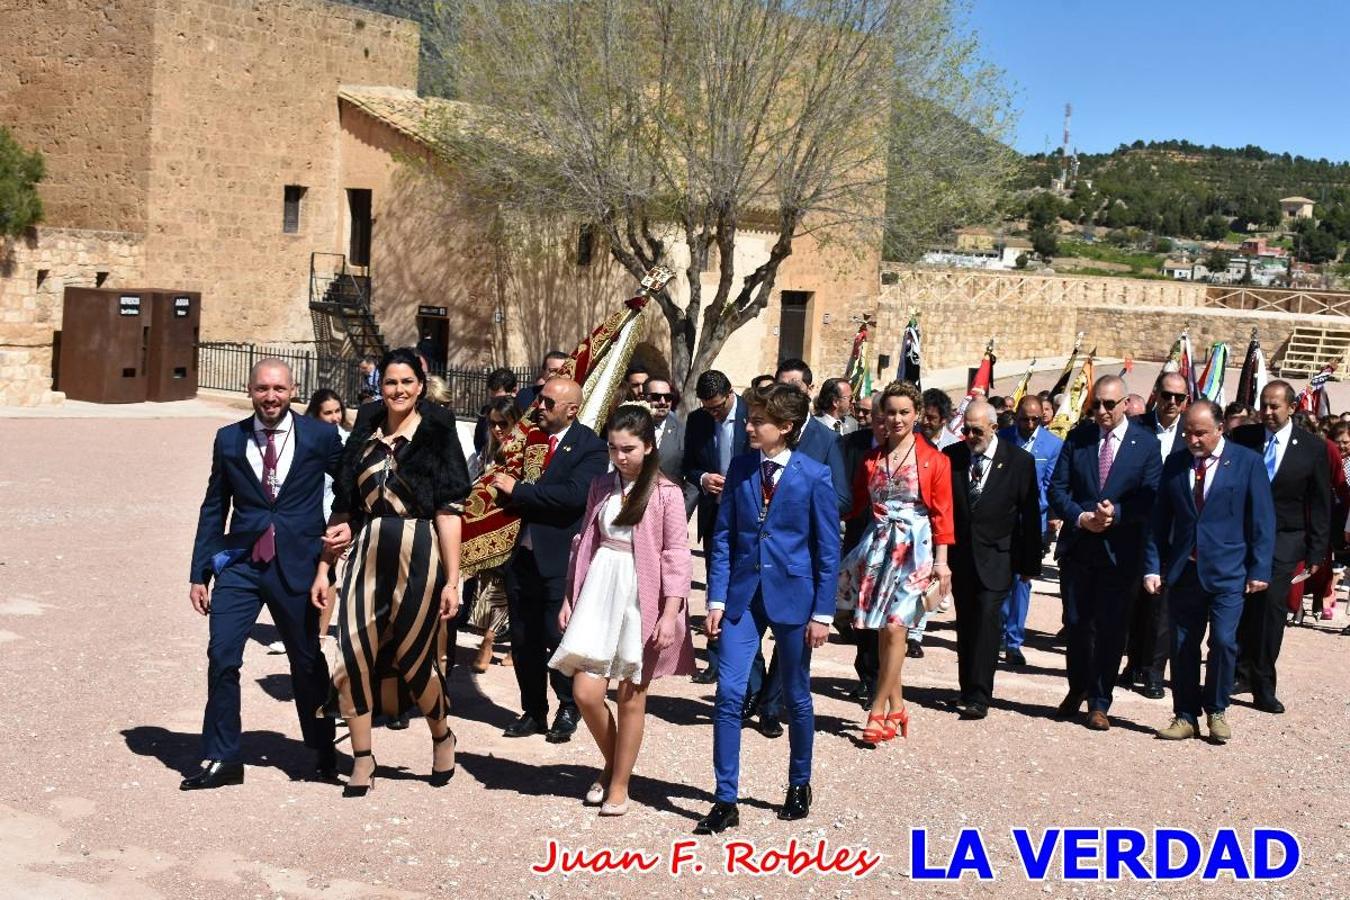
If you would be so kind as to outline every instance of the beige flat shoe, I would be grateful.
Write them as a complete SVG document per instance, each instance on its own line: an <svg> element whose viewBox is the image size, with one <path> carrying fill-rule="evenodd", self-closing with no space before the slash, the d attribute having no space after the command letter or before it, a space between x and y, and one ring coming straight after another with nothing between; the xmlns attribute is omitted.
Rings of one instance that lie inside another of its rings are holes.
<svg viewBox="0 0 1350 900"><path fill-rule="evenodd" d="M600 808L599 815L609 817L615 817L624 815L628 811L629 803L626 799L623 803L617 804L603 803Z"/></svg>
<svg viewBox="0 0 1350 900"><path fill-rule="evenodd" d="M605 794L605 787L599 782L594 782L586 794L583 803L587 806L598 806L603 803Z"/></svg>

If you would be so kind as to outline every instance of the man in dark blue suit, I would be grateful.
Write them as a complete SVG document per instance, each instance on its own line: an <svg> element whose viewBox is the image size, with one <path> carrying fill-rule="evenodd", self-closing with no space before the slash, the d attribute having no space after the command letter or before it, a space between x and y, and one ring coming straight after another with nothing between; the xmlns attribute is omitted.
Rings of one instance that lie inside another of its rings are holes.
<svg viewBox="0 0 1350 900"><path fill-rule="evenodd" d="M1092 420L1073 429L1065 440L1049 486L1050 505L1064 522L1057 544L1068 637L1067 659L1068 693L1056 712L1061 718L1075 715L1085 701L1090 707L1086 724L1091 730L1108 730L1113 687L1122 657L1131 606L1142 572L1144 549L1162 465L1156 436L1126 418L1125 385L1117 375L1099 377L1092 390Z"/></svg>
<svg viewBox="0 0 1350 900"><path fill-rule="evenodd" d="M1048 487L1063 443L1062 439L1042 425L1042 402L1037 395L1026 395L1019 401L1015 415L1015 424L998 432L998 439L1020 447L1034 457L1039 495L1040 525L1043 547L1048 546L1045 536L1047 531ZM1003 636L1006 663L1020 667L1027 664L1021 649L1025 636L1025 626L1031 591L1031 582L1016 578L1002 606Z"/></svg>
<svg viewBox="0 0 1350 900"><path fill-rule="evenodd" d="M755 398L748 425L758 452L737 457L729 468L712 544L708 592L708 629L723 642L714 718L715 804L694 830L698 834L714 834L738 824L738 794L742 713L751 663L766 629L774 631L789 714L790 757L787 794L778 818L793 821L807 816L812 800L810 784L814 721L809 679L811 650L824 644L834 615L840 543L837 501L828 469L792 449L791 444L809 417L809 401L804 392L780 385Z"/></svg>
<svg viewBox="0 0 1350 900"><path fill-rule="evenodd" d="M1184 413L1184 442L1189 453L1173 453L1164 464L1146 553L1144 587L1151 595L1161 594L1164 582L1168 588L1174 718L1169 726L1157 732L1161 739L1182 740L1200 736L1198 718L1203 707L1211 740L1225 744L1232 736L1225 716L1234 679L1237 654L1237 632L1246 594L1263 592L1270 582L1275 539L1275 515L1272 494L1261 456L1222 437L1222 408L1209 400L1198 400ZM1203 692L1200 679L1200 643L1208 624L1210 634Z"/></svg>
<svg viewBox="0 0 1350 900"><path fill-rule="evenodd" d="M547 688L550 683L560 706L545 738L551 743L569 742L577 727L579 713L572 698L571 678L547 665L562 636L557 617L564 599L572 538L579 532L592 479L604 473L608 462L606 443L576 418L582 398L581 386L569 379L555 376L541 387L540 424L550 440L543 472L535 483L521 481L499 472L492 483L506 499L504 508L522 517L519 539L505 570L514 669L521 697L522 714L505 728L505 737L526 737L545 730L548 710Z"/></svg>
<svg viewBox="0 0 1350 900"><path fill-rule="evenodd" d="M290 412L294 383L290 368L279 359L263 359L253 367L248 384L255 415L219 430L215 438L211 473L200 511L190 572L190 598L195 611L209 617L208 697L203 726L203 768L180 784L185 791L243 783L244 769L240 757L240 670L247 638L263 606L268 608L289 658L296 707L305 744L316 752L318 777L335 780L334 720L317 716L330 688L328 670L319 645L318 610L308 602L324 539L324 475L337 475L343 450L336 427ZM331 537L340 544L347 530L340 527Z"/></svg>
<svg viewBox="0 0 1350 900"><path fill-rule="evenodd" d="M732 459L747 452L749 448L746 426L746 404L736 396L726 375L714 369L700 374L694 391L702 407L690 412L685 425L685 443L682 469L686 483L698 489L697 511L698 529L706 555L709 551L726 473ZM703 684L715 683L718 671L718 648L715 638L709 634L707 648L708 665L693 681Z"/></svg>

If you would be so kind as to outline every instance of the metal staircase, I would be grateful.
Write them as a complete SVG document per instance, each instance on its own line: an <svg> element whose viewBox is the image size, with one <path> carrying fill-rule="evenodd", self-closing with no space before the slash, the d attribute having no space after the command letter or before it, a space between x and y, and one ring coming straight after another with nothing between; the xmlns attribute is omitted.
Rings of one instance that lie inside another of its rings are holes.
<svg viewBox="0 0 1350 900"><path fill-rule="evenodd" d="M311 256L310 291L309 305L317 343L336 355L359 358L369 355L381 357L388 349L373 313L370 301L371 282L368 274L357 275L349 267L344 254L313 252Z"/></svg>
<svg viewBox="0 0 1350 900"><path fill-rule="evenodd" d="M1281 378L1292 377L1309 377L1318 372L1328 363L1334 363L1337 367L1332 379L1341 380L1350 368L1350 326L1333 328L1301 325L1295 328L1275 369Z"/></svg>

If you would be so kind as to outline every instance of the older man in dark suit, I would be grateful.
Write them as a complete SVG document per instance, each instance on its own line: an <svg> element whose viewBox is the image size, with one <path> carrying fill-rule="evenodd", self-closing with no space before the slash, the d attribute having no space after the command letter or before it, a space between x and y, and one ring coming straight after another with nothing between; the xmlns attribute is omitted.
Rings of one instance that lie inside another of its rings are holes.
<svg viewBox="0 0 1350 900"><path fill-rule="evenodd" d="M1041 572L1040 494L1034 458L1025 450L997 437L997 413L991 404L977 399L966 407L963 431L966 439L944 448L952 464L952 487L956 540L951 550L952 589L955 602L960 696L957 703L963 719L985 719L991 699L998 652L1003 602L1016 577L1028 581Z"/></svg>
<svg viewBox="0 0 1350 900"><path fill-rule="evenodd" d="M571 679L546 665L562 637L557 617L564 599L572 538L579 532L591 481L606 470L608 460L605 442L576 418L582 398L581 386L566 377L554 376L540 388L539 423L550 439L543 472L536 482L523 482L501 472L494 476L493 484L507 499L504 507L522 518L519 538L505 572L515 673L520 691L522 714L503 731L506 737L526 737L544 730L548 711L547 686L550 682L560 707L546 737L550 743L566 743L575 731L580 717L572 697Z"/></svg>
<svg viewBox="0 0 1350 900"><path fill-rule="evenodd" d="M1310 574L1315 574L1326 554L1330 537L1331 488L1325 440L1292 424L1295 394L1288 382L1276 380L1267 384L1260 395L1260 413L1264 423L1242 426L1232 431L1232 441L1260 453L1275 505L1276 533L1271 576L1266 590L1247 595L1239 629L1238 679L1247 683L1234 689L1234 694L1250 688L1257 710L1277 714L1285 712L1276 692L1276 666L1282 643L1287 610L1286 601L1297 566L1302 562Z"/></svg>
<svg viewBox="0 0 1350 900"><path fill-rule="evenodd" d="M1073 429L1066 438L1050 483L1050 505L1064 522L1057 545L1068 633L1067 670L1069 689L1056 714L1062 717L1074 716L1085 702L1089 705L1087 728L1104 731L1110 728L1108 713L1124 647L1131 605L1142 574L1144 547L1162 466L1157 437L1126 417L1124 381L1112 374L1097 379L1092 392L1092 420Z"/></svg>

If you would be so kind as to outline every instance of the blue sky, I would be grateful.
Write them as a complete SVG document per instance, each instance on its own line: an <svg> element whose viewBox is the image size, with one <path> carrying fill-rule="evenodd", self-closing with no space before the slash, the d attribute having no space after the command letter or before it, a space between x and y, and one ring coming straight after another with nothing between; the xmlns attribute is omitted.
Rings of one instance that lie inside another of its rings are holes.
<svg viewBox="0 0 1350 900"><path fill-rule="evenodd" d="M1255 144L1270 150L1338 161L1350 159L1350 80L1345 75L1350 48L1350 4L1340 0L1287 0L1283 2L1184 0L971 0L970 24L979 36L985 58L1006 71L1020 114L1014 146L1022 152L1040 152L1060 145L1065 101L1073 103L1072 142L1081 152L1104 152L1137 139L1180 139L1231 147Z"/></svg>

